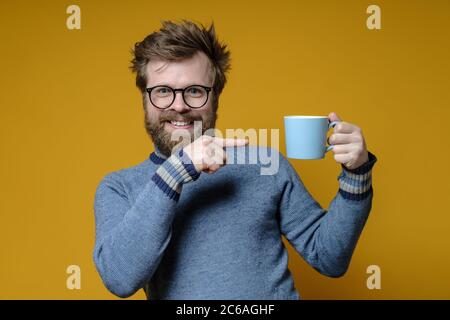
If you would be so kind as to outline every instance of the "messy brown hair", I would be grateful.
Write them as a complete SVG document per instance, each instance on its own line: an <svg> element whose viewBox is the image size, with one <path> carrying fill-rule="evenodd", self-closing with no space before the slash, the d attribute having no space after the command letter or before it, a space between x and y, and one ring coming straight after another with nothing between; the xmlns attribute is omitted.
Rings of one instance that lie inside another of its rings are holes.
<svg viewBox="0 0 450 320"><path fill-rule="evenodd" d="M136 73L136 85L145 98L147 81L146 70L146 66L151 59L161 59L167 61L175 61L189 58L199 51L204 53L208 57L210 61L213 83L213 107L217 110L218 103L218 99L226 83L226 74L230 67L230 53L225 44L220 43L216 35L213 22L208 29L191 21L184 20L180 23L176 23L169 21L162 21L162 26L159 31L151 33L142 42L137 42L131 51L134 56L131 62L130 69Z"/></svg>

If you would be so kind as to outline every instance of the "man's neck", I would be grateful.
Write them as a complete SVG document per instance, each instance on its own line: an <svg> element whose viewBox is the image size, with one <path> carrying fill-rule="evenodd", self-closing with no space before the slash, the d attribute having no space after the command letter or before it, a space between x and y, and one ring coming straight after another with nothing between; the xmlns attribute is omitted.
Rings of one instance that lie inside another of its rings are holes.
<svg viewBox="0 0 450 320"><path fill-rule="evenodd" d="M157 147L158 146L154 145L155 153L158 157L163 159L167 159L167 156L166 156L162 153L161 152Z"/></svg>

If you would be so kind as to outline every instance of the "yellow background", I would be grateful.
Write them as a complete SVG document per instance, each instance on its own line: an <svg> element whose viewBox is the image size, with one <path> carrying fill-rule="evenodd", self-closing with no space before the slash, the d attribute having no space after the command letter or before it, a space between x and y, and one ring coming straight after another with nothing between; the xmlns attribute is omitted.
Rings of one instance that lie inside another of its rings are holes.
<svg viewBox="0 0 450 320"><path fill-rule="evenodd" d="M282 128L282 115L293 114L325 115L335 110L344 120L361 126L369 149L380 158L373 171L374 200L372 212L355 252L349 271L342 279L330 279L317 273L291 250L290 266L302 298L341 299L450 299L450 234L449 189L450 51L450 1L161 1L33 1L1 0L0 5L0 111L1 127L0 187L1 203L0 298L114 299L103 286L92 261L94 238L93 198L96 186L106 173L134 165L146 159L153 147L144 130L140 96L128 67L132 45L160 27L160 20L186 18L206 24L214 20L219 37L228 44L232 52L233 65L219 108L218 128ZM310 192L325 208L337 192L340 167L330 154L322 161L291 160ZM366 28L366 9L371 3L381 6L382 30L372 31ZM72 264L81 266L81 290L66 290L66 267ZM66 9L71 3L81 6L81 30L67 30ZM373 264L381 266L381 290L368 290L366 268ZM132 298L145 298L142 290Z"/></svg>

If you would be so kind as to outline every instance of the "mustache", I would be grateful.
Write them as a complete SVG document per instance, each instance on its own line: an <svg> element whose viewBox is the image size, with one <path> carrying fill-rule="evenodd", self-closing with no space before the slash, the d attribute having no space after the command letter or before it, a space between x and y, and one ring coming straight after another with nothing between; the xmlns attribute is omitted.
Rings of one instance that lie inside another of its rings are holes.
<svg viewBox="0 0 450 320"><path fill-rule="evenodd" d="M199 115L185 114L182 115L176 112L170 111L167 112L160 115L159 120L160 122L169 121L187 121L191 122L196 121L200 121L204 120Z"/></svg>

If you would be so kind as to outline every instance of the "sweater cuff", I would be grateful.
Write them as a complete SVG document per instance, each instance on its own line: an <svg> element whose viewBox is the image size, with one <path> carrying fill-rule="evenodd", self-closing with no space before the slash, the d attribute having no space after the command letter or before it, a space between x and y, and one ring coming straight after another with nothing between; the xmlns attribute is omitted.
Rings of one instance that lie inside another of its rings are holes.
<svg viewBox="0 0 450 320"><path fill-rule="evenodd" d="M158 187L161 190L171 199L178 201L183 183L186 183L197 180L200 174L196 169L188 155L183 152L181 148L179 151L173 154L159 166L152 178L152 179Z"/></svg>
<svg viewBox="0 0 450 320"><path fill-rule="evenodd" d="M342 164L342 171L338 178L339 184L339 191L342 196L346 199L351 200L362 200L369 196L373 192L372 183L372 168L378 159L370 152L368 152L369 160L365 163L359 167L355 169L348 169Z"/></svg>

